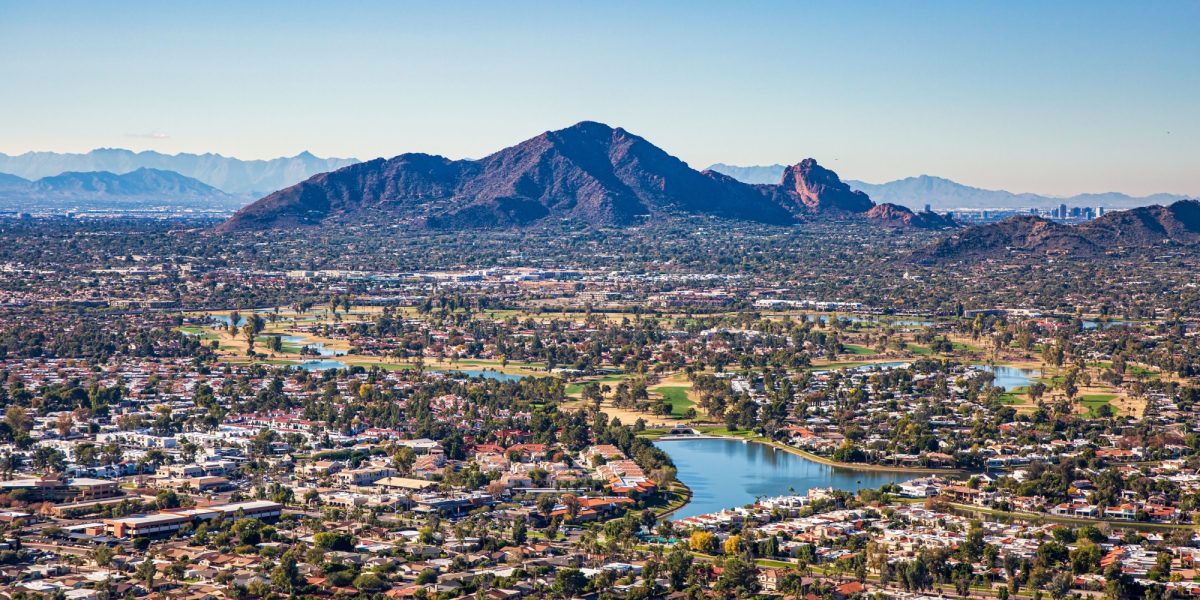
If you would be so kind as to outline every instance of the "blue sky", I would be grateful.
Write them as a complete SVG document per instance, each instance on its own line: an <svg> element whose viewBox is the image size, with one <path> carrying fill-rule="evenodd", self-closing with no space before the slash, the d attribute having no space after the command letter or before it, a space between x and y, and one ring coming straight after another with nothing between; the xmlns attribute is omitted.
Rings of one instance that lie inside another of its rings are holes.
<svg viewBox="0 0 1200 600"><path fill-rule="evenodd" d="M417 150L459 158L480 156L543 131L586 119L602 121L640 134L699 169L717 161L738 164L794 163L810 155L847 177L878 182L927 172L984 187L1057 194L1097 191L1200 193L1200 1L906 2L529 2L518 0L483 2L0 2L0 152L12 154L32 150L81 151L102 147L221 153L251 159L299 153L370 158Z"/></svg>

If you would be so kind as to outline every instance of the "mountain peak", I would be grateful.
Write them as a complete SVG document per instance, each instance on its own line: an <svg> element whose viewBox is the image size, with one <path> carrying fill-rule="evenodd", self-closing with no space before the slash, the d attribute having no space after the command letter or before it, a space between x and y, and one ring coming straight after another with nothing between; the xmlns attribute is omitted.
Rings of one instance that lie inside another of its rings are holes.
<svg viewBox="0 0 1200 600"><path fill-rule="evenodd" d="M818 211L833 210L855 213L870 211L874 204L864 192L852 190L846 183L842 182L836 173L819 165L814 158L807 158L786 169L781 177L780 186L784 192L792 196L809 209Z"/></svg>
<svg viewBox="0 0 1200 600"><path fill-rule="evenodd" d="M706 176L636 134L598 122L583 121L566 128L546 132L477 160L450 161L444 158L402 155L387 161L364 163L320 175L272 194L247 207L221 226L222 231L319 224L330 218L351 219L377 214L434 228L520 227L548 220L573 220L593 225L612 226L636 224L653 215L700 214L779 224L793 223L794 216L764 192L731 179Z"/></svg>
<svg viewBox="0 0 1200 600"><path fill-rule="evenodd" d="M594 133L606 133L610 134L615 131L622 129L616 128L601 122L588 120L584 120L557 131L576 131Z"/></svg>
<svg viewBox="0 0 1200 600"><path fill-rule="evenodd" d="M828 215L839 219L849 217L896 227L951 227L955 225L935 216L917 215L901 207L889 205L864 218L875 205L865 193L853 190L834 173L810 157L785 169L777 184L750 185L714 171L700 172L635 133L594 121L582 121L568 127L545 132L477 160L456 160L412 153L323 173L271 194L244 208L219 227L219 231L254 230L384 218L420 227L447 228L520 227L546 222L567 220L594 226L635 226L648 218L699 215L783 225Z"/></svg>

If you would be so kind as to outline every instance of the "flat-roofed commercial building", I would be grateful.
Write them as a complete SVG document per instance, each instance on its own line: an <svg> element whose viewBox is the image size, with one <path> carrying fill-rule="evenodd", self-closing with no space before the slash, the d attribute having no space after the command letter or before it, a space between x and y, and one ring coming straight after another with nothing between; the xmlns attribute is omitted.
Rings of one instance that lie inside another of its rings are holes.
<svg viewBox="0 0 1200 600"><path fill-rule="evenodd" d="M103 521L105 533L114 537L124 538L135 537L163 536L175 533L186 524L193 524L200 521L210 520L222 517L235 518L251 518L263 520L272 520L281 516L283 505L268 501L252 501L190 509L183 509L149 515L111 519Z"/></svg>
<svg viewBox="0 0 1200 600"><path fill-rule="evenodd" d="M210 506L205 508L222 513L225 517L232 517L240 514L247 518L253 518L263 520L267 520L280 517L282 513L283 505L270 501L249 501L239 503Z"/></svg>
<svg viewBox="0 0 1200 600"><path fill-rule="evenodd" d="M173 533L179 530L184 524L193 522L193 517L171 513L160 513L151 515L105 520L105 532L114 537L138 537L159 536Z"/></svg>
<svg viewBox="0 0 1200 600"><path fill-rule="evenodd" d="M16 491L22 491L27 494L29 501L72 502L81 502L115 497L122 494L116 481L102 479L84 478L65 479L60 477L49 476L40 478L5 481L0 481L0 493L9 494Z"/></svg>

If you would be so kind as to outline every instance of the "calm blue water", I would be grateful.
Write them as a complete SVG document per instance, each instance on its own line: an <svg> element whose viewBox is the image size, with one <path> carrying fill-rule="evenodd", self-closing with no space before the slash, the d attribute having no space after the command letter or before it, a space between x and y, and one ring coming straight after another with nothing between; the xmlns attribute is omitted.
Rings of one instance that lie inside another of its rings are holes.
<svg viewBox="0 0 1200 600"><path fill-rule="evenodd" d="M231 324L231 318L227 315L209 315L210 320L222 324L227 327ZM243 316L239 316L239 319L237 325L240 326L246 322L246 318Z"/></svg>
<svg viewBox="0 0 1200 600"><path fill-rule="evenodd" d="M829 315L813 314L806 314L809 320L817 322L822 325L826 325L831 317ZM869 322L871 321L862 317L847 315L840 315L836 318L840 321L846 321L854 323L863 322Z"/></svg>
<svg viewBox="0 0 1200 600"><path fill-rule="evenodd" d="M1007 366L976 365L975 368L994 373L995 377L994 381L994 385L1002 388L1006 391L1010 391L1016 388L1031 385L1034 379L1040 376L1040 371L1035 369L1030 369Z"/></svg>
<svg viewBox="0 0 1200 600"><path fill-rule="evenodd" d="M311 349L316 351L318 355L325 357L334 356L339 356L346 353L326 348L322 342L305 342L306 337L294 335L281 336L284 343L297 345L302 347L306 345Z"/></svg>
<svg viewBox="0 0 1200 600"><path fill-rule="evenodd" d="M867 371L874 369L885 369L906 367L911 365L913 361L888 361L884 362L874 363L868 365L864 365L856 368L856 370Z"/></svg>
<svg viewBox="0 0 1200 600"><path fill-rule="evenodd" d="M333 369L343 369L348 367L348 364L335 360L312 360L301 363L297 366L302 369L310 371L319 371Z"/></svg>
<svg viewBox="0 0 1200 600"><path fill-rule="evenodd" d="M456 370L442 373L451 374L460 373L468 377L481 377L487 379L491 379L499 381L517 381L525 378L527 376L521 375L510 374L498 371L490 370Z"/></svg>
<svg viewBox="0 0 1200 600"><path fill-rule="evenodd" d="M848 321L854 323L872 323L889 324L896 327L923 327L935 325L934 321L922 319L894 319L864 317L848 315L839 315L838 319L842 321ZM809 320L818 322L823 325L827 324L830 317L826 315L805 313Z"/></svg>
<svg viewBox="0 0 1200 600"><path fill-rule="evenodd" d="M935 321L915 319L901 319L903 320L884 321L884 323L888 323L898 327L926 327L934 325Z"/></svg>
<svg viewBox="0 0 1200 600"><path fill-rule="evenodd" d="M1118 320L1113 320L1103 324L1104 329L1116 327L1137 325L1137 323L1132 321ZM1100 328L1101 324L1099 321L1090 320L1085 320L1081 322L1083 330Z"/></svg>
<svg viewBox="0 0 1200 600"><path fill-rule="evenodd" d="M671 517L677 519L711 513L752 503L756 498L784 495L792 488L799 495L813 488L832 488L853 491L860 488L877 488L887 483L905 481L916 476L902 473L877 473L837 469L761 444L722 439L661 440L655 444L669 454L676 465L678 479L692 489L693 497L690 503Z"/></svg>

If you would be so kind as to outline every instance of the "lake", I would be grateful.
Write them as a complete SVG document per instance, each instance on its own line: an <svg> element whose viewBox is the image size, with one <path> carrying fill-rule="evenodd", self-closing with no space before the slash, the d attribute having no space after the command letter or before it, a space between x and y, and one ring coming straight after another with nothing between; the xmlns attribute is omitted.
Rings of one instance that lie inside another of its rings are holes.
<svg viewBox="0 0 1200 600"><path fill-rule="evenodd" d="M322 342L306 342L307 337L298 335L285 335L281 338L283 343L300 347L308 346L310 350L315 352L320 356L325 357L345 355L345 353L326 348Z"/></svg>
<svg viewBox="0 0 1200 600"><path fill-rule="evenodd" d="M300 368L309 371L320 371L334 369L344 369L348 367L348 364L335 360L309 360L296 365Z"/></svg>
<svg viewBox="0 0 1200 600"><path fill-rule="evenodd" d="M802 494L813 488L831 488L852 491L862 488L878 488L887 483L906 481L919 476L910 474L857 471L834 468L766 445L735 440L709 439L662 440L654 443L670 455L677 469L677 478L693 491L692 501L672 516L673 520L715 512L752 503L756 498L784 495L791 493Z"/></svg>
<svg viewBox="0 0 1200 600"><path fill-rule="evenodd" d="M229 327L231 323L231 318L227 315L209 315L208 318L213 322ZM240 315L237 325L240 326L246 322L246 318Z"/></svg>
<svg viewBox="0 0 1200 600"><path fill-rule="evenodd" d="M927 327L936 324L932 320L912 318L908 319L901 318L897 319L879 318L848 315L839 315L837 318L841 321L848 321L852 323L873 323L883 325L891 325L894 327ZM808 320L818 322L823 326L828 323L830 316L821 314L807 314L803 314Z"/></svg>
<svg viewBox="0 0 1200 600"><path fill-rule="evenodd" d="M975 368L984 371L992 372L994 375L994 385L1002 388L1006 391L1011 391L1014 389L1031 385L1034 379L1040 376L1040 371L1036 369L1021 368L1008 366L980 365L976 365Z"/></svg>
<svg viewBox="0 0 1200 600"><path fill-rule="evenodd" d="M1138 322L1122 320L1114 320L1102 323L1094 320L1085 320L1081 322L1082 328L1086 330L1091 329L1096 329L1102 327L1106 329L1110 328L1128 326L1134 326L1138 324Z"/></svg>
<svg viewBox="0 0 1200 600"><path fill-rule="evenodd" d="M508 382L513 381L517 381L525 378L527 376L511 374L493 370L453 370L451 371L442 371L443 374L451 375L460 374L469 377L478 377L500 381Z"/></svg>

